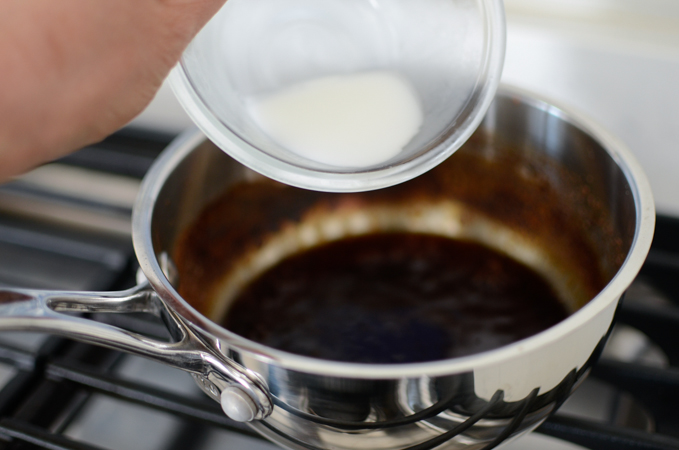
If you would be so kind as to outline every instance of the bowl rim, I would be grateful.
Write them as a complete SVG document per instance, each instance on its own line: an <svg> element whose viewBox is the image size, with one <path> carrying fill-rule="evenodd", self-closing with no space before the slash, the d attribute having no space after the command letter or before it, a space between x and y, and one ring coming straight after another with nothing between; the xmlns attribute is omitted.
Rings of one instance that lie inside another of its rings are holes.
<svg viewBox="0 0 679 450"><path fill-rule="evenodd" d="M217 347L239 351L263 363L305 373L337 377L368 379L394 379L426 375L435 376L466 372L531 353L578 330L592 319L618 301L638 273L647 256L652 241L655 224L655 206L649 182L637 160L624 144L587 117L522 89L502 85L498 95L529 105L565 120L585 132L602 146L617 163L629 184L635 205L636 221L633 240L624 262L616 274L597 296L567 318L545 331L497 349L457 358L428 362L400 364L376 364L350 363L317 359L280 351L246 339L223 328L202 315L180 296L164 275L154 252L152 236L152 217L158 196L167 179L190 152L207 139L199 130L189 130L175 140L161 155L144 178L133 211L132 231L133 243L140 267L153 288L169 307L178 313L195 329L217 340Z"/></svg>

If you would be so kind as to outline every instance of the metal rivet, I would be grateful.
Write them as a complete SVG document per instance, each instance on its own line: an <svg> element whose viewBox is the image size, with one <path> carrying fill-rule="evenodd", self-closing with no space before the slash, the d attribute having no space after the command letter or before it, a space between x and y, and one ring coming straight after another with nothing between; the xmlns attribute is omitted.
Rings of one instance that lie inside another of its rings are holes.
<svg viewBox="0 0 679 450"><path fill-rule="evenodd" d="M254 419L257 412L257 407L248 394L241 389L235 386L227 386L222 392L220 396L220 403L225 414L231 419L238 422L248 422Z"/></svg>

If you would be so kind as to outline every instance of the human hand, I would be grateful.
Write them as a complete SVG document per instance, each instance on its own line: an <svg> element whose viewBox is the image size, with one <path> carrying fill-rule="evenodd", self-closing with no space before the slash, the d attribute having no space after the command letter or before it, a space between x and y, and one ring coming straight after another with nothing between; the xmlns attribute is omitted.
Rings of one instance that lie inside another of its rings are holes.
<svg viewBox="0 0 679 450"><path fill-rule="evenodd" d="M166 76L192 38L222 5L227 0L0 0L0 181L101 139L124 125L137 115L151 100Z"/></svg>

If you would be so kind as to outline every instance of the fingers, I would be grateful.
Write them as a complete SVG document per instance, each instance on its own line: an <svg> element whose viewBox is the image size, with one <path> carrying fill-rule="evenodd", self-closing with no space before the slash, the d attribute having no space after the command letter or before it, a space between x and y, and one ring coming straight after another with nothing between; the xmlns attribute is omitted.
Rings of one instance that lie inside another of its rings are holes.
<svg viewBox="0 0 679 450"><path fill-rule="evenodd" d="M190 41L210 19L224 4L227 0L153 0L149 8L155 10L152 14L156 31L151 37L156 40L156 52L167 59L168 71L175 64ZM159 10L153 7L160 6Z"/></svg>
<svg viewBox="0 0 679 450"><path fill-rule="evenodd" d="M174 11L184 18L179 20L189 20L193 22L196 32L223 6L226 0L158 0L160 4Z"/></svg>

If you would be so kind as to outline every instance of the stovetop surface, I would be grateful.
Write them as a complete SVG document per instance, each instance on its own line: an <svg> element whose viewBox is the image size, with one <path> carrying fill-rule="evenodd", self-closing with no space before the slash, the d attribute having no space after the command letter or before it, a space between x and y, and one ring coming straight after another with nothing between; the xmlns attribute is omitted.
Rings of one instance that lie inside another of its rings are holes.
<svg viewBox="0 0 679 450"><path fill-rule="evenodd" d="M272 450L277 447L259 438L246 427L226 419L217 404L205 396L186 373L137 357L52 336L20 333L0 333L0 449L48 448L69 449L217 449ZM156 155L171 140L169 136L127 129L98 144L45 168L42 176L32 174L0 188L0 285L81 290L117 290L133 286L137 267L129 233L132 195ZM616 327L602 360L595 366L590 377L554 417L529 436L506 445L508 450L576 450L679 449L679 415L674 411L679 397L679 343L674 331L679 327L679 284L679 219L660 215L654 244L645 266L627 294ZM96 319L165 338L165 328L153 318L142 315L101 315ZM95 189L121 194L107 197L94 195ZM64 177L78 185L68 187Z"/></svg>

